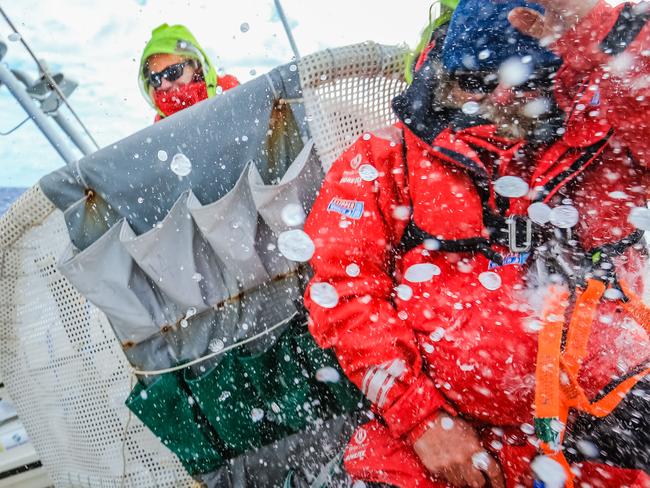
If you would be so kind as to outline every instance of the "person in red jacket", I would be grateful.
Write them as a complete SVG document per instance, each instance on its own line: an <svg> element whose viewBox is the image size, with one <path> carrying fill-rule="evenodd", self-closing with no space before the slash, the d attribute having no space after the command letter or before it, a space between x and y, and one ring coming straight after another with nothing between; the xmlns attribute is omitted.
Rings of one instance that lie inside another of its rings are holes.
<svg viewBox="0 0 650 488"><path fill-rule="evenodd" d="M152 31L152 37L147 43L141 57L139 84L145 98L157 111L155 122L208 98L240 85L234 76L226 74L219 76L206 54L190 31L184 26L163 24Z"/></svg>
<svg viewBox="0 0 650 488"><path fill-rule="evenodd" d="M643 290L643 275L649 260L640 240L649 223L647 210L650 156L650 32L648 3L613 6L596 0L543 0L538 6L515 1L461 0L446 31L438 30L418 62L413 84L392 103L399 120L394 126L366 134L341 155L329 171L304 228L316 246L311 262L315 274L304 297L310 313L310 331L322 347L332 347L347 375L371 401L378 418L357 430L345 451L345 467L355 478L402 487L477 486L533 486L533 476L553 487L580 481L593 486L650 486L648 450L649 383L645 375L650 357L647 314L630 312ZM559 396L566 405L577 406L581 397L583 409L558 420L541 418L553 363L546 338L566 312L572 323L564 326L565 354L557 362ZM557 448L564 425L564 470L554 459L537 455L547 442ZM586 408L614 388L623 392L606 408ZM591 300L597 311L585 319L589 298L585 290L602 300ZM555 315L546 311L553 301L563 305Z"/></svg>

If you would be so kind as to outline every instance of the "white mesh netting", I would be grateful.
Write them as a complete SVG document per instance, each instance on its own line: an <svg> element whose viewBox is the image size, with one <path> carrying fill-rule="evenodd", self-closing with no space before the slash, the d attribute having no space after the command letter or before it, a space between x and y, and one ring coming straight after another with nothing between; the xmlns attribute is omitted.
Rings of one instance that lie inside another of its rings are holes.
<svg viewBox="0 0 650 488"><path fill-rule="evenodd" d="M327 170L340 154L363 133L391 125L396 120L391 108L391 100L406 87L403 76L405 64L406 47L381 45L371 42L366 43L321 51L306 57L299 64L301 85L310 128L323 167Z"/></svg>
<svg viewBox="0 0 650 488"><path fill-rule="evenodd" d="M124 402L130 390L132 379L127 362L104 315L81 296L57 270L56 263L70 241L62 215L47 199L37 186L23 195L0 221L0 372L21 419L52 481L62 487L190 487L196 484L185 472L175 457L134 417L130 418ZM389 125L394 121L389 101L405 87L402 77L405 49L365 43L359 45L324 51L305 57L298 65L309 122L319 155L326 169L344 149L363 132Z"/></svg>

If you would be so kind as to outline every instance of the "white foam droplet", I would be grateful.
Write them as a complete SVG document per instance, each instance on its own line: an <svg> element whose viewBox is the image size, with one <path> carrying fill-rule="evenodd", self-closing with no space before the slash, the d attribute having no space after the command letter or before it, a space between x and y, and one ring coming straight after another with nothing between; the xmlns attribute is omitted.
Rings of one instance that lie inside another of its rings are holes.
<svg viewBox="0 0 650 488"><path fill-rule="evenodd" d="M315 245L311 239L303 230L297 229L293 229L281 233L278 238L278 248L282 255L291 261L302 262L309 261L315 252Z"/></svg>
<svg viewBox="0 0 650 488"><path fill-rule="evenodd" d="M429 335L430 340L433 342L438 342L442 340L444 338L445 334L445 329L438 327Z"/></svg>
<svg viewBox="0 0 650 488"><path fill-rule="evenodd" d="M550 221L550 216L552 209L546 204L542 202L535 202L529 206L527 212L530 219L534 222L541 225L545 224Z"/></svg>
<svg viewBox="0 0 650 488"><path fill-rule="evenodd" d="M577 448L586 458L590 459L596 458L600 456L600 452L598 448L594 443L584 440L577 440Z"/></svg>
<svg viewBox="0 0 650 488"><path fill-rule="evenodd" d="M393 210L392 214L394 219L399 220L406 220L410 219L411 211L410 207L406 206L396 206Z"/></svg>
<svg viewBox="0 0 650 488"><path fill-rule="evenodd" d="M501 287L502 281L500 275L494 272L481 272L478 277L479 282L487 289L491 291L497 290Z"/></svg>
<svg viewBox="0 0 650 488"><path fill-rule="evenodd" d="M405 284L401 284L395 288L398 297L402 300L407 301L411 299L413 295L413 291L411 287Z"/></svg>
<svg viewBox="0 0 650 488"><path fill-rule="evenodd" d="M203 276L199 273L197 272L192 275L192 280L198 282L200 282L203 278Z"/></svg>
<svg viewBox="0 0 650 488"><path fill-rule="evenodd" d="M490 457L487 452L483 451L472 454L472 463L475 468L480 471L487 471L490 461Z"/></svg>
<svg viewBox="0 0 650 488"><path fill-rule="evenodd" d="M562 488L565 486L566 474L561 464L546 456L538 456L531 462L531 467L536 476L536 478L544 483L545 488Z"/></svg>
<svg viewBox="0 0 650 488"><path fill-rule="evenodd" d="M282 208L281 215L283 222L289 226L298 226L304 223L305 219L305 213L301 205L296 203L291 203L286 205Z"/></svg>
<svg viewBox="0 0 650 488"><path fill-rule="evenodd" d="M347 266L345 270L347 275L351 277L355 277L359 276L360 272L360 268L356 263L352 263Z"/></svg>
<svg viewBox="0 0 650 488"><path fill-rule="evenodd" d="M178 153L174 155L170 164L170 168L173 172L179 176L183 177L189 175L192 170L192 163L183 153Z"/></svg>
<svg viewBox="0 0 650 488"><path fill-rule="evenodd" d="M527 81L531 73L531 67L530 63L524 63L519 57L512 57L503 62L499 68L499 83L508 87L515 87Z"/></svg>
<svg viewBox="0 0 650 488"><path fill-rule="evenodd" d="M650 231L650 209L642 207L633 207L628 217L628 222L634 226L638 229L645 231Z"/></svg>
<svg viewBox="0 0 650 488"><path fill-rule="evenodd" d="M576 225L579 220L579 213L577 209L570 205L560 205L560 206L553 208L549 217L550 222L555 226L559 228L570 228Z"/></svg>
<svg viewBox="0 0 650 488"><path fill-rule="evenodd" d="M159 150L157 153L157 157L160 161L165 162L168 160L168 156L167 152L163 150Z"/></svg>
<svg viewBox="0 0 650 488"><path fill-rule="evenodd" d="M213 339L209 344L209 348L211 352L218 352L224 349L225 345L223 341L219 339Z"/></svg>
<svg viewBox="0 0 650 488"><path fill-rule="evenodd" d="M496 180L494 184L494 189L496 193L502 196L512 198L517 198L525 196L529 190L528 184L521 178L514 176L503 176Z"/></svg>
<svg viewBox="0 0 650 488"><path fill-rule="evenodd" d="M359 167L358 172L362 180L367 181L374 181L379 175L379 171L373 166L368 164L364 164Z"/></svg>
<svg viewBox="0 0 650 488"><path fill-rule="evenodd" d="M623 293L619 290L614 288L609 288L603 293L604 298L605 298L609 300L619 300L623 298L624 297Z"/></svg>
<svg viewBox="0 0 650 488"><path fill-rule="evenodd" d="M451 430L454 426L455 422L454 421L451 417L443 417L441 420L441 427L445 430Z"/></svg>
<svg viewBox="0 0 650 488"><path fill-rule="evenodd" d="M477 114L480 110L480 105L478 102L474 101L469 101L465 103L464 103L462 107L462 112L469 115L473 115Z"/></svg>
<svg viewBox="0 0 650 488"><path fill-rule="evenodd" d="M258 408L253 408L251 411L251 419L256 423L261 421L264 417L264 412L262 409Z"/></svg>
<svg viewBox="0 0 650 488"><path fill-rule="evenodd" d="M547 98L537 98L527 103L524 107L523 112L526 117L533 118L537 118L546 113L550 111L551 103Z"/></svg>
<svg viewBox="0 0 650 488"><path fill-rule="evenodd" d="M429 263L421 263L410 266L406 271L404 276L406 280L414 283L425 282L431 280L433 276L440 275L441 271L439 267L433 264Z"/></svg>
<svg viewBox="0 0 650 488"><path fill-rule="evenodd" d="M314 302L324 308L334 308L338 303L339 298L335 288L329 283L322 282L312 284L310 288L310 297Z"/></svg>
<svg viewBox="0 0 650 488"><path fill-rule="evenodd" d="M338 383L340 380L340 373L334 368L329 366L318 369L315 376L317 381L321 382L330 383Z"/></svg>

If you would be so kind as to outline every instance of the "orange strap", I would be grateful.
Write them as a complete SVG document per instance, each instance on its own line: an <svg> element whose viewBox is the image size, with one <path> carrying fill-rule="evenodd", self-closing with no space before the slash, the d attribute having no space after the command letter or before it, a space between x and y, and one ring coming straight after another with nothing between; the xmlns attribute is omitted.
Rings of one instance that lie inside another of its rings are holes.
<svg viewBox="0 0 650 488"><path fill-rule="evenodd" d="M561 406L560 391L558 387L560 378L560 355L565 312L568 302L568 291L554 288L550 292L550 298L542 314L542 328L539 333L539 342L537 358L535 404L537 418L559 417L562 410Z"/></svg>
<svg viewBox="0 0 650 488"><path fill-rule="evenodd" d="M539 334L539 343L536 372L535 415L537 419L556 419L561 425L566 426L569 410L574 408L597 417L603 417L611 413L639 380L650 373L649 368L625 380L601 399L592 403L578 382L577 377L587 352L588 341L600 301L606 289L604 282L592 279L588 281L586 289L578 296L568 329L565 350L562 354L562 338L565 312L567 307L568 293L564 290L552 289L547 305L542 315L543 327ZM625 311L650 333L650 309L622 282L621 287L629 300L623 304ZM574 476L560 446L552 445L546 442L541 442L541 448L546 455L562 465L567 475L566 488L574 487ZM564 435L564 427L559 434L560 443Z"/></svg>

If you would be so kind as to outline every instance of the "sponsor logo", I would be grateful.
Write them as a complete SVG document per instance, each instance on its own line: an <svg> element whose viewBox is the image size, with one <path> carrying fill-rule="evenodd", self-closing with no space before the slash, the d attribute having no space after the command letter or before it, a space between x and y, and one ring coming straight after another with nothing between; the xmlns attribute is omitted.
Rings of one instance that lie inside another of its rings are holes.
<svg viewBox="0 0 650 488"><path fill-rule="evenodd" d="M363 214L364 208L364 203L360 201L342 199L334 196L328 205L327 210L329 212L335 212L353 219L360 219Z"/></svg>
<svg viewBox="0 0 650 488"><path fill-rule="evenodd" d="M362 178L359 176L357 171L343 171L343 175L339 181L341 184L345 184L360 185L362 182Z"/></svg>
<svg viewBox="0 0 650 488"><path fill-rule="evenodd" d="M360 458L364 458L366 453L366 449L363 449L358 451L350 453L351 454L346 455L344 460L347 462Z"/></svg>
<svg viewBox="0 0 650 488"><path fill-rule="evenodd" d="M488 271L502 266L513 265L523 265L527 260L530 254L531 253L516 253L514 254L507 254L503 259L503 264L501 265L490 260L488 267Z"/></svg>
<svg viewBox="0 0 650 488"><path fill-rule="evenodd" d="M354 439L357 444L361 445L366 441L367 437L367 433L365 429L361 428L360 428L358 429L357 429L354 435Z"/></svg>
<svg viewBox="0 0 650 488"><path fill-rule="evenodd" d="M350 164L351 168L356 170L360 165L362 161L362 156L361 154L357 154L356 156L351 159Z"/></svg>

